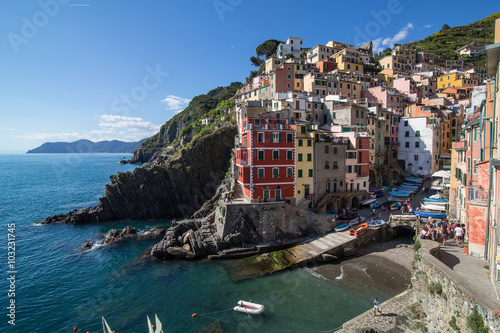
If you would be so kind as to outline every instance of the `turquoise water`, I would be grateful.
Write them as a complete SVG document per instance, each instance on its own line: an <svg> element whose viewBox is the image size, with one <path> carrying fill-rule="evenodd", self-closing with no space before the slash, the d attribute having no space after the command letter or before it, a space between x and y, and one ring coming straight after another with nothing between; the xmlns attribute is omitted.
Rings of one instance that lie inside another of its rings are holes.
<svg viewBox="0 0 500 333"><path fill-rule="evenodd" d="M238 282L231 281L227 270L230 266L228 262L192 262L172 261L161 263L140 260L140 254L158 240L132 240L110 246L102 246L89 251L81 251L81 245L86 242L96 240L110 229L132 225L140 229L169 226L171 221L123 221L79 226L65 225L33 225L48 216L97 204L111 175L119 171L131 171L135 166L118 164L119 160L129 154L0 154L0 176L2 195L0 201L1 236L0 245L0 260L3 275L0 281L0 308L4 309L0 317L0 332L73 332L73 327L78 327L78 332L102 332L100 320L103 315L115 332L147 332L146 315L158 314L166 332L192 332L218 321L227 332L321 332L333 330L352 317L371 308L373 293L360 293L340 287L335 281L326 280L309 269L300 269ZM8 224L15 224L16 247L15 274L15 297L9 297L7 245ZM267 305L263 315L251 316L229 310L241 299ZM16 299L15 326L8 324L7 307L11 299ZM379 299L384 300L393 295L376 291ZM200 315L192 318L193 312Z"/></svg>

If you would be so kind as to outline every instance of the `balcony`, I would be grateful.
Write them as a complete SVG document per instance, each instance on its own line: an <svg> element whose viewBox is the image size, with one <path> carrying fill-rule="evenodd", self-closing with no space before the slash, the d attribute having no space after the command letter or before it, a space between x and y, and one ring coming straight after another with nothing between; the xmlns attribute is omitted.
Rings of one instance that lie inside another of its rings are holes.
<svg viewBox="0 0 500 333"><path fill-rule="evenodd" d="M468 202L473 203L477 203L484 204L488 203L489 197L489 191L486 189L479 185L480 186L467 186L468 197Z"/></svg>

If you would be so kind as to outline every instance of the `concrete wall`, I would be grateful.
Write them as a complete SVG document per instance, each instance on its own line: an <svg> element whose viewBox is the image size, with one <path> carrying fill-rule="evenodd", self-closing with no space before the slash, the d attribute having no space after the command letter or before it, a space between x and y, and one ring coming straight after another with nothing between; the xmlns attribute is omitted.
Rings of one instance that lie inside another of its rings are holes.
<svg viewBox="0 0 500 333"><path fill-rule="evenodd" d="M455 332L450 327L449 323L454 316L458 326L462 332L469 332L467 325L467 318L476 306L486 324L495 332L500 331L500 322L496 318L496 313L493 305L487 303L486 299L481 297L481 295L474 295L467 289L468 281L456 273L445 265L438 259L434 256L439 256L439 246L437 242L421 240L422 247L419 251L423 259L416 262L416 274L412 281L415 297L415 302L420 302L426 315L425 321L428 332ZM431 282L440 283L442 287L442 292L446 297L436 294L431 294L428 288Z"/></svg>

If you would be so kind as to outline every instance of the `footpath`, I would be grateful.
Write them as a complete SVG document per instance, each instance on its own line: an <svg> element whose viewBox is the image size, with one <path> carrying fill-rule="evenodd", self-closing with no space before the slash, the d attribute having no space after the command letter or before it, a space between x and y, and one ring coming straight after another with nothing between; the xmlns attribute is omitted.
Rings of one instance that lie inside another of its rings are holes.
<svg viewBox="0 0 500 333"><path fill-rule="evenodd" d="M444 246L440 244L440 261L457 274L459 275L460 283L465 286L469 293L476 298L481 299L483 303L492 309L500 309L500 281L492 281L489 276L489 272L487 267L488 262L483 259L465 255L462 247L457 244L455 240L447 240ZM336 332L371 332L370 330L378 332L410 332L408 329L409 319L412 314L409 307L415 302L415 297L412 289L408 290L392 298L381 304L381 309L383 313L381 315L373 316L373 307L360 315L345 323L342 328ZM419 191L410 202L413 209L419 206L425 196L429 196ZM377 219L382 212L382 217L385 221L389 218L389 214L380 208L376 212ZM360 215L370 218L372 213L368 207L359 211ZM388 194L386 192L383 197L377 199L383 202L387 201ZM425 181L423 187L430 187L430 181ZM397 215L401 214L400 210L396 210L391 213Z"/></svg>

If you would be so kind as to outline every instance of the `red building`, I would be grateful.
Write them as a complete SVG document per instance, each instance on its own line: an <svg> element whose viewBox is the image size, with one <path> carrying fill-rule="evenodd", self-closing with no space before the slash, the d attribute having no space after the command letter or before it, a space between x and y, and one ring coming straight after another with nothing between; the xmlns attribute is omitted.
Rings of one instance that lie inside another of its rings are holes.
<svg viewBox="0 0 500 333"><path fill-rule="evenodd" d="M295 130L288 126L286 120L263 118L247 118L242 121L236 149L236 165L238 170L237 181L242 187L246 198L251 201L279 201L284 199L293 201L295 194Z"/></svg>

